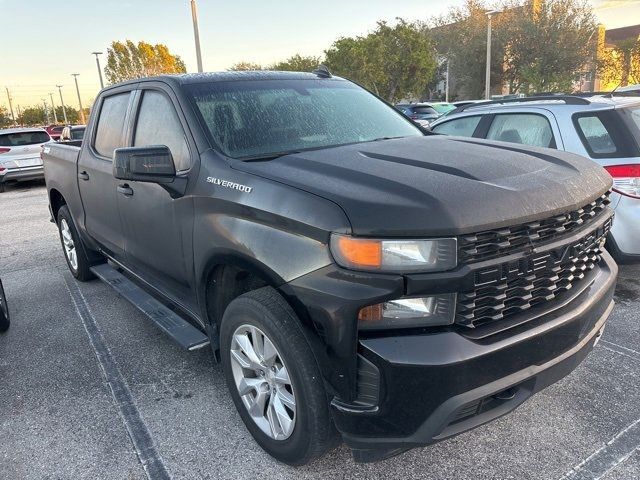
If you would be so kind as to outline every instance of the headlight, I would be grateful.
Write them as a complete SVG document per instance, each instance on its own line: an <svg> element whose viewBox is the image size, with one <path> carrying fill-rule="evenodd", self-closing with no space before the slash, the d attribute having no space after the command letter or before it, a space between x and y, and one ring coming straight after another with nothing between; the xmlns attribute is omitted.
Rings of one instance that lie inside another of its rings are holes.
<svg viewBox="0 0 640 480"><path fill-rule="evenodd" d="M454 320L456 297L455 293L451 293L417 298L402 298L366 307L360 310L358 317L358 322L360 330L369 330L391 328L405 328L450 325Z"/></svg>
<svg viewBox="0 0 640 480"><path fill-rule="evenodd" d="M359 270L402 273L413 272L430 272L450 270L457 265L457 242L455 238L402 240L365 239L342 235L332 234L330 243L331 251L337 263L343 267Z"/></svg>

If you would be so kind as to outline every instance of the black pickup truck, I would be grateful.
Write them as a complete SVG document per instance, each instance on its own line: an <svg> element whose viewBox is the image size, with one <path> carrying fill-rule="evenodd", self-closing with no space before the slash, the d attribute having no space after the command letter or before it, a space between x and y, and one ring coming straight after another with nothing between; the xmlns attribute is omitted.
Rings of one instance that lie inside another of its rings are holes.
<svg viewBox="0 0 640 480"><path fill-rule="evenodd" d="M573 154L501 143L428 134L371 93L322 69L312 73L222 73L153 77L111 86L99 93L81 146L48 144L42 151L51 210L71 272L80 282L98 276L127 298L187 350L209 345L223 371L240 416L258 443L279 461L300 465L317 458L334 445L339 433L358 461L372 461L458 434L511 411L535 393L571 372L595 345L612 309L617 267L603 247L612 219L608 196L613 181L599 165Z"/></svg>

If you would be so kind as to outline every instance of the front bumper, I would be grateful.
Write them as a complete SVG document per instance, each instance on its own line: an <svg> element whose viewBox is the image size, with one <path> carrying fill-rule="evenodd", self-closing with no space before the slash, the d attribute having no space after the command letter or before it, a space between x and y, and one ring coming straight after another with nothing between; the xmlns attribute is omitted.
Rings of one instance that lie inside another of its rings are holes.
<svg viewBox="0 0 640 480"><path fill-rule="evenodd" d="M12 181L23 181L40 179L44 179L44 165L38 165L38 166L9 169L5 170L0 176L0 183L6 183Z"/></svg>
<svg viewBox="0 0 640 480"><path fill-rule="evenodd" d="M612 308L618 267L606 251L580 282L555 299L508 318L472 328L459 326L366 333L358 332L356 318L360 308L403 296L468 291L479 273L494 265L509 265L528 254L521 252L503 257L467 265L449 272L400 276L348 271L334 266L326 267L299 278L281 288L307 326L307 337L322 371L330 398L335 425L359 461L376 460L412 447L432 443L477 426L511 411L532 395L571 372L592 348ZM566 255L568 247L593 235L604 235L610 217L604 214L600 219L558 240L536 248L536 255Z"/></svg>
<svg viewBox="0 0 640 480"><path fill-rule="evenodd" d="M336 400L332 403L335 424L358 461L377 460L413 447L436 442L480 425L508 413L534 394L568 374L584 359L597 340L613 307L613 296L618 268L609 254L605 253L599 267L589 278L589 285L567 304L540 314L539 318L489 339L478 340L467 338L463 333L452 331L429 334L360 339L359 353L379 369L381 395L379 404L373 409L360 409Z"/></svg>

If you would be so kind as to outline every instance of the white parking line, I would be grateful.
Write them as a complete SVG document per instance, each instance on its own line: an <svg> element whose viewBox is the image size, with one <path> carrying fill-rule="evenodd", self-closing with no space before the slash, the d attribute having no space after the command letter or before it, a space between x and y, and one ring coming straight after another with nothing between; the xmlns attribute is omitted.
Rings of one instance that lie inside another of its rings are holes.
<svg viewBox="0 0 640 480"><path fill-rule="evenodd" d="M627 351L631 353L633 353L639 356L640 358L640 352L627 347L602 339L601 342Z"/></svg>
<svg viewBox="0 0 640 480"><path fill-rule="evenodd" d="M599 449L562 476L560 480L568 479L577 480L600 480L608 473L625 461L636 451L640 449L640 419L638 419L617 434Z"/></svg>

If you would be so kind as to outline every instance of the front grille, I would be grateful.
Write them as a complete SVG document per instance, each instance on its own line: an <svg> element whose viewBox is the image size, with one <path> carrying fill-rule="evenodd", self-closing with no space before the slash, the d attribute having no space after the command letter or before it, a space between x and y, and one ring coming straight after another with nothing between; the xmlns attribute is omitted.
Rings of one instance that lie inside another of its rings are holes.
<svg viewBox="0 0 640 480"><path fill-rule="evenodd" d="M505 318L549 301L578 284L600 261L604 240L611 227L612 218L609 218L602 226L594 230L579 241L545 253L533 254L523 258L482 269L475 273L474 281L475 285L472 291L458 293L456 316L456 324L474 327Z"/></svg>
<svg viewBox="0 0 640 480"><path fill-rule="evenodd" d="M472 263L502 256L537 245L560 236L565 235L589 222L594 220L597 215L603 211L610 202L609 198L610 192L606 192L602 196L580 209L553 217L520 225L493 230L484 231L476 234L458 236L458 257L460 263Z"/></svg>

